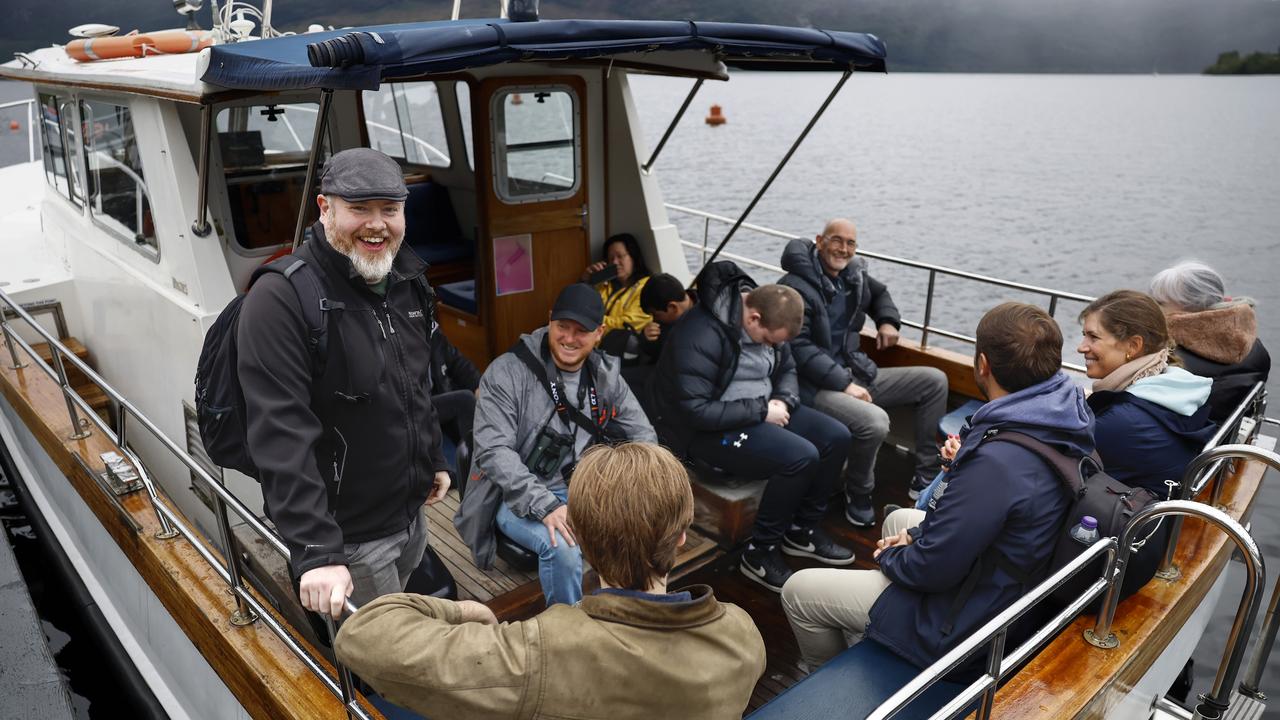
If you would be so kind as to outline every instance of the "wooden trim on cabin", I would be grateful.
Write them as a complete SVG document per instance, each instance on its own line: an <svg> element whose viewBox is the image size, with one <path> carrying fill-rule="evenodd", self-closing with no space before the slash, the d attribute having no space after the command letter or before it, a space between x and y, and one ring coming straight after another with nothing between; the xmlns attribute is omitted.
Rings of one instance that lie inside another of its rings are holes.
<svg viewBox="0 0 1280 720"><path fill-rule="evenodd" d="M998 692L992 717L1017 720L1071 718L1100 718L1112 711L1153 665L1205 597L1228 562L1235 544L1219 529L1203 520L1187 517L1183 526L1175 562L1183 574L1175 583L1153 578L1139 593L1119 603L1112 630L1121 643L1113 650L1102 650L1087 643L1081 634L1095 624L1094 615L1083 615L1068 626ZM1259 462L1247 462L1225 482L1222 504L1228 514L1242 523L1249 514L1267 468ZM1209 489L1198 499L1207 502Z"/></svg>
<svg viewBox="0 0 1280 720"><path fill-rule="evenodd" d="M134 533L95 480L85 472L76 455L95 469L102 465L98 454L119 449L97 428L84 440L65 440L72 430L59 386L34 364L18 371L0 362L0 391L164 606L166 610L251 716L264 719L287 718L345 717L341 701L262 623L236 628L228 620L236 608L226 584L185 539L158 540L159 523L143 491L120 497L119 504L142 530ZM318 651L308 648L326 670L334 672ZM382 717L372 706L362 701L371 718ZM310 647L295 632L294 638L305 647ZM289 624L275 614L286 628Z"/></svg>
<svg viewBox="0 0 1280 720"><path fill-rule="evenodd" d="M950 391L956 393L977 399L983 399L983 395L977 385L973 375L973 357L942 348L932 347L921 349L917 341L902 338L896 346L883 350L876 350L876 334L874 330L863 329L861 333L861 349L869 355L879 367L928 366L938 368L946 374Z"/></svg>

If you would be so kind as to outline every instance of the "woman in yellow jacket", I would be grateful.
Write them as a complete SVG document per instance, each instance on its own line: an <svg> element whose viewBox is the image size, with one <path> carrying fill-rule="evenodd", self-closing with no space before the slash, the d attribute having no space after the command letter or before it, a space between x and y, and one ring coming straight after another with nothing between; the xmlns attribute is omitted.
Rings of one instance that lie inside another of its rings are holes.
<svg viewBox="0 0 1280 720"><path fill-rule="evenodd" d="M606 337L601 346L607 352L626 357L637 351L638 343L629 343L635 347L628 347L628 341L633 332L639 337L656 340L659 327L650 316L641 309L640 294L650 275L636 238L629 234L620 234L608 238L603 249L605 259L588 267L584 273L584 280L611 265L616 268L616 277L594 285L602 298L605 308L604 325L606 329Z"/></svg>

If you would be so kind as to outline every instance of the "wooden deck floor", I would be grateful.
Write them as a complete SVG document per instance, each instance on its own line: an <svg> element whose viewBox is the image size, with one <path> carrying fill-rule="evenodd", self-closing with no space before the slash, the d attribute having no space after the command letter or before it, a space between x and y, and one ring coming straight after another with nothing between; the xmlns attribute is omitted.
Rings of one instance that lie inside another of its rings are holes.
<svg viewBox="0 0 1280 720"><path fill-rule="evenodd" d="M448 567L458 585L459 599L469 599L487 603L502 620L516 620L528 618L545 608L536 570L526 573L499 557L491 570L481 570L473 563L470 550L458 534L452 520L458 509L459 499L456 490L451 490L443 501L427 508L430 544ZM672 577L673 582L724 554L713 542L695 530L690 530L685 547L680 550ZM598 578L588 565L583 581L589 589L598 586Z"/></svg>

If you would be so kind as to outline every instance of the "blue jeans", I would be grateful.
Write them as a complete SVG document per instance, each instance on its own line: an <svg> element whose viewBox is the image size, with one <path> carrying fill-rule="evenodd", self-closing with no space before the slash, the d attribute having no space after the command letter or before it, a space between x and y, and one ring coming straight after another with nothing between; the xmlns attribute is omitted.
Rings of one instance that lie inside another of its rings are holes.
<svg viewBox="0 0 1280 720"><path fill-rule="evenodd" d="M500 506L496 519L497 527L511 540L537 554L540 583L548 606L556 603L575 604L582 598L582 558L580 548L571 545L557 532L557 546L552 547L546 526L538 519L517 517L503 501ZM567 490L553 491L562 502L567 502Z"/></svg>

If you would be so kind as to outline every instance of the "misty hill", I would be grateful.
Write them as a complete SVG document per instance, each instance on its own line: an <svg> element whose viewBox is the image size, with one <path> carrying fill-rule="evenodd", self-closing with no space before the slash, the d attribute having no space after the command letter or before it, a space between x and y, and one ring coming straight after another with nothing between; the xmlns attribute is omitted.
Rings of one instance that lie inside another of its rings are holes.
<svg viewBox="0 0 1280 720"><path fill-rule="evenodd" d="M1223 50L1253 51L1274 49L1280 41L1280 0L1067 0L788 0L784 3L749 0L542 0L542 18L693 19L802 25L877 33L888 45L890 70L989 72L1131 72L1196 73L1213 63ZM67 28L80 23L103 22L129 29L155 30L182 24L169 0L59 0L53 12L49 0L6 0L6 21L0 31L0 58L10 58L13 52L68 41ZM278 29L300 31L313 22L337 26L446 18L453 4L448 0L365 0L357 10L352 0L275 0L274 24ZM468 0L462 8L469 17L497 11L497 0ZM199 15L202 26L209 28L211 13L207 5Z"/></svg>

